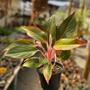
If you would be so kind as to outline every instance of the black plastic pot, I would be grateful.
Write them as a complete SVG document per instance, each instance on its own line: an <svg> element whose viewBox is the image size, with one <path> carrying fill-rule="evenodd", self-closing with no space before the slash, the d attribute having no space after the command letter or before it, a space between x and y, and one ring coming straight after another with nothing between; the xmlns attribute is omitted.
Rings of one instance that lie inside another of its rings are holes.
<svg viewBox="0 0 90 90"><path fill-rule="evenodd" d="M48 85L42 73L41 72L40 73L38 69L39 78L40 78L41 85L43 89L44 90L58 90L60 86L60 82L61 74L61 70L59 73L55 74L53 74L49 82L49 83ZM58 65L59 65L59 64L58 63ZM61 64L60 65L61 67Z"/></svg>

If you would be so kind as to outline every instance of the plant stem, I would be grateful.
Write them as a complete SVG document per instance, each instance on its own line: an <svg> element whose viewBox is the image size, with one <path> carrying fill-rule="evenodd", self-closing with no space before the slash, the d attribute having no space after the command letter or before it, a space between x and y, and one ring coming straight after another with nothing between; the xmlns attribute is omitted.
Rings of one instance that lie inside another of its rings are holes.
<svg viewBox="0 0 90 90"><path fill-rule="evenodd" d="M73 0L70 0L70 4L68 14L69 16L71 14L73 5Z"/></svg>
<svg viewBox="0 0 90 90"><path fill-rule="evenodd" d="M89 42L88 49L88 57L85 68L84 75L84 77L87 81L90 70L90 44Z"/></svg>
<svg viewBox="0 0 90 90"><path fill-rule="evenodd" d="M81 17L82 15L84 19L84 17L85 5L85 0L82 0L81 3L81 13L80 11ZM79 38L82 34L83 30L82 29L81 30L82 26L80 26L80 22L77 27L78 32L78 36ZM83 21L82 23L84 23Z"/></svg>

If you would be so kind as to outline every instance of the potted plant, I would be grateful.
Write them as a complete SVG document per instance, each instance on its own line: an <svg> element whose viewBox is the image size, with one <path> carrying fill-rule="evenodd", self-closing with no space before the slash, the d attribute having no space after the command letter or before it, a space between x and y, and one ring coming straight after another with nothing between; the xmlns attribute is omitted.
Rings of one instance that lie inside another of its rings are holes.
<svg viewBox="0 0 90 90"><path fill-rule="evenodd" d="M52 16L49 20L46 21L41 24L37 25L33 24L35 25L25 26L21 26L19 29L26 32L29 37L28 38L24 38L19 40L16 40L15 42L5 49L5 53L4 56L12 57L15 58L19 58L24 60L22 66L32 68L36 68L38 72L40 77L41 83L43 90L58 90L60 83L60 78L61 72L63 68L63 65L62 65L60 60L68 58L66 57L67 55L65 54L70 54L70 50L72 49L86 44L86 41L80 40L76 37L74 37L74 33L76 28L76 24L75 13L74 13L69 16L59 25L59 22L57 25L57 22L56 17L58 16L57 14Z"/></svg>

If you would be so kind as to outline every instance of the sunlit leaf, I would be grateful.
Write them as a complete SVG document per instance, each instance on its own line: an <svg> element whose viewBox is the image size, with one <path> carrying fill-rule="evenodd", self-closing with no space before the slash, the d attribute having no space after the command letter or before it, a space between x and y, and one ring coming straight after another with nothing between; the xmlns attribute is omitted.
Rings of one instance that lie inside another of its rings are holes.
<svg viewBox="0 0 90 90"><path fill-rule="evenodd" d="M54 17L52 18L48 21L49 26L48 29L48 30L51 35L53 42L56 40L56 22Z"/></svg>
<svg viewBox="0 0 90 90"><path fill-rule="evenodd" d="M43 68L43 71L42 72L47 83L48 85L49 83L49 81L52 75L52 65L47 65L49 64L45 65Z"/></svg>
<svg viewBox="0 0 90 90"><path fill-rule="evenodd" d="M23 30L29 35L27 36L29 36L36 40L43 42L46 42L47 37L46 33L37 27L31 26L23 26L19 28Z"/></svg>
<svg viewBox="0 0 90 90"><path fill-rule="evenodd" d="M15 58L27 58L32 56L38 51L33 45L29 45L19 44L13 44L4 50L6 50L5 56L7 56Z"/></svg>
<svg viewBox="0 0 90 90"><path fill-rule="evenodd" d="M54 46L54 49L59 50L70 50L74 48L76 48L80 46L85 45L87 42L83 40L76 39L72 39L68 38L70 39L66 38L68 39L64 38L66 39L61 39L57 41L56 42Z"/></svg>

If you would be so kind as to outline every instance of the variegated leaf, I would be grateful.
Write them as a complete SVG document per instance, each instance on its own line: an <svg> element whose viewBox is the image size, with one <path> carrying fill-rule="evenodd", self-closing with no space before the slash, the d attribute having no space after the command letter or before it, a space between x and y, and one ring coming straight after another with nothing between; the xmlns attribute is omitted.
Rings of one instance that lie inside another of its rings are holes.
<svg viewBox="0 0 90 90"><path fill-rule="evenodd" d="M27 58L33 56L38 50L32 45L18 44L13 44L11 45L5 49L6 53L5 52L5 56L16 58Z"/></svg>
<svg viewBox="0 0 90 90"><path fill-rule="evenodd" d="M47 65L49 64L45 65L43 68L43 71L42 72L47 83L48 85L49 83L50 78L51 80L52 72L52 65L51 64Z"/></svg>
<svg viewBox="0 0 90 90"><path fill-rule="evenodd" d="M85 45L87 41L76 39L64 38L66 39L61 39L57 41L56 42L54 46L54 49L59 50L70 50L74 48L76 48L80 46Z"/></svg>
<svg viewBox="0 0 90 90"><path fill-rule="evenodd" d="M38 68L43 65L47 63L48 63L46 59L45 58L37 57L33 57L31 58L26 60L24 64L23 63L23 67L32 68Z"/></svg>
<svg viewBox="0 0 90 90"><path fill-rule="evenodd" d="M19 28L23 30L27 33L28 37L29 36L36 40L43 42L46 42L47 38L47 34L43 31L37 27L33 26L23 26Z"/></svg>

